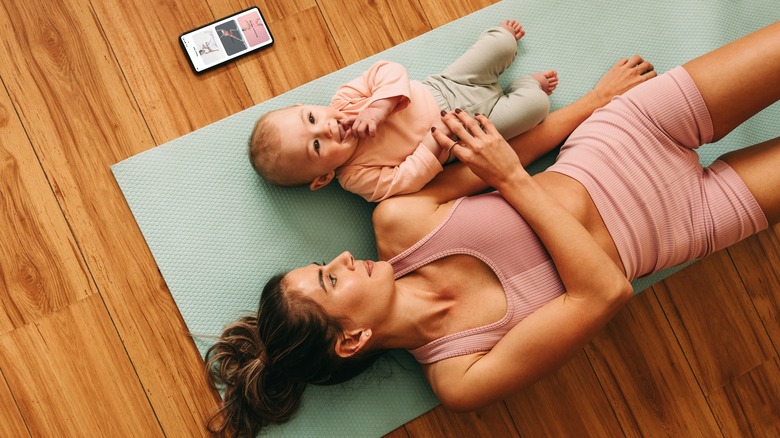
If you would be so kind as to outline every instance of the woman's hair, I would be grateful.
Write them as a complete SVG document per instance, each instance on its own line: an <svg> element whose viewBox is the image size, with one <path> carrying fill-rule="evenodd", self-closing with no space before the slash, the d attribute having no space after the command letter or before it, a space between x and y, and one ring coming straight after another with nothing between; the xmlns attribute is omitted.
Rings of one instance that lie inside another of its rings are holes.
<svg viewBox="0 0 780 438"><path fill-rule="evenodd" d="M341 323L329 315L314 301L293 290L285 290L284 275L276 275L268 281L262 293L257 316L245 316L227 326L219 339L206 353L206 365L209 381L214 387L223 390L223 405L209 420L208 427L213 434L226 435L231 428L239 436L256 436L265 425L287 422L299 408L303 392L307 383L326 385L339 383L358 375L375 361L380 352L373 352L350 358L342 358L336 354L335 343L343 334Z"/></svg>

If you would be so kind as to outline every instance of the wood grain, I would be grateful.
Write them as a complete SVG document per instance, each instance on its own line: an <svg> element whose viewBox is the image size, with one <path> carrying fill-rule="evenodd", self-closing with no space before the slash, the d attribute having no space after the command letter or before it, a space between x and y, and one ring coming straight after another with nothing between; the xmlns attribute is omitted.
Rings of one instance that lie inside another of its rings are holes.
<svg viewBox="0 0 780 438"><path fill-rule="evenodd" d="M583 350L567 363L555 372L547 376L529 388L507 399L506 403L521 436L590 436L597 437L618 436L622 434L621 428L606 396Z"/></svg>
<svg viewBox="0 0 780 438"><path fill-rule="evenodd" d="M394 430L384 436L384 438L409 438L409 435L407 431L405 426L400 426Z"/></svg>
<svg viewBox="0 0 780 438"><path fill-rule="evenodd" d="M728 249L738 273L765 328L774 342L775 354L780 353L780 225L775 225L774 227L747 239Z"/></svg>
<svg viewBox="0 0 780 438"><path fill-rule="evenodd" d="M498 0L462 0L458 1L440 0L419 0L423 7L426 16L432 28L435 28L454 20L498 2ZM522 23L521 17L505 17L508 19L517 19Z"/></svg>
<svg viewBox="0 0 780 438"><path fill-rule="evenodd" d="M151 7L140 2L94 2L94 12L110 44L110 48L116 59L150 130L158 145L237 112L253 104L234 63L199 75L193 75L177 40L181 33L221 17L213 15L206 2L195 0L182 0L177 2L160 2Z"/></svg>
<svg viewBox="0 0 780 438"><path fill-rule="evenodd" d="M632 300L586 348L588 356L625 434L629 436L715 436L718 432L718 427L688 363L657 301L653 290L646 290Z"/></svg>
<svg viewBox="0 0 780 438"><path fill-rule="evenodd" d="M154 143L140 109L106 40L98 19L89 3L73 0L53 3L34 1L4 2L0 21L3 29L13 29L14 38L4 41L0 55L10 61L0 64L0 73L72 232L83 254L90 272L136 369L140 381L154 407L154 414L165 430L193 436L204 434L203 420L216 406L216 395L203 382L202 361L191 340L185 334L185 328L177 309L160 276L153 259L111 174L109 166L134 153L151 147ZM141 39L139 17L127 17L138 25L136 37ZM42 16L50 17L42 30L39 25ZM172 135L173 129L160 135ZM159 87L166 86L161 77ZM186 123L171 123L180 127Z"/></svg>
<svg viewBox="0 0 780 438"><path fill-rule="evenodd" d="M255 104L259 103L323 76L345 66L337 47L318 8L309 8L284 17L276 21L268 23L275 39L274 45L255 56L238 61L238 67Z"/></svg>
<svg viewBox="0 0 780 438"><path fill-rule="evenodd" d="M16 437L29 436L29 432L22 416L4 377L0 372L0 436L7 437Z"/></svg>
<svg viewBox="0 0 780 438"><path fill-rule="evenodd" d="M710 395L709 400L715 415L721 425L725 436L746 436L759 437L780 436L780 359L775 358L737 378L724 387Z"/></svg>
<svg viewBox="0 0 780 438"><path fill-rule="evenodd" d="M242 2L240 6L236 4L236 0L222 1L217 0L209 3L212 8L221 8L222 12L217 15L225 16L236 11L252 6L258 6L264 17L269 23L277 21L305 10L318 7L316 0L260 0L256 1L248 0L239 0ZM224 12L227 6L236 6L231 10ZM275 28L271 30L275 33Z"/></svg>
<svg viewBox="0 0 780 438"><path fill-rule="evenodd" d="M496 2L492 0L258 0L277 41L272 48L201 76L192 75L177 43L178 33L253 4L248 0L179 0L175 2L80 0L0 0L0 149L0 377L0 436L74 436L160 434L186 437L205 435L204 419L217 405L217 397L204 383L202 361L109 169L112 164L300 85ZM440 407L391 432L388 436L653 436L777 436L780 323L780 228L776 227L728 250L714 266L685 270L637 298L574 360L524 393L470 415L453 414Z"/></svg>
<svg viewBox="0 0 780 438"><path fill-rule="evenodd" d="M319 4L329 28L345 62L348 65L408 40L431 29L418 2L414 0L320 0Z"/></svg>
<svg viewBox="0 0 780 438"><path fill-rule="evenodd" d="M449 437L485 437L489 436L502 437L515 437L519 436L515 428L511 417L503 403L495 403L473 412L465 413L455 413L440 406L433 409L426 414L406 424L406 429L411 438L436 436Z"/></svg>
<svg viewBox="0 0 780 438"><path fill-rule="evenodd" d="M32 435L37 436L131 436L142 430L145 436L162 436L160 427L112 323L99 296L93 295L26 326L0 336L0 368L7 379Z"/></svg>
<svg viewBox="0 0 780 438"><path fill-rule="evenodd" d="M0 287L4 292L0 294L0 335L26 324L95 292L88 275L86 266L45 175L4 88L0 93L0 197Z"/></svg>
<svg viewBox="0 0 780 438"><path fill-rule="evenodd" d="M774 355L774 349L766 331L726 251L719 251L686 268L684 274L671 277L654 286L660 302L705 395L717 390L733 379L751 370Z"/></svg>

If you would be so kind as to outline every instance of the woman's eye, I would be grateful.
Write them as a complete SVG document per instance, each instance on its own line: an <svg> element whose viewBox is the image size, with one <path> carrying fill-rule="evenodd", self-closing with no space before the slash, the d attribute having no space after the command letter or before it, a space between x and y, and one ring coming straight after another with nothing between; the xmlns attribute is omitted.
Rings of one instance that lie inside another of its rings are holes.
<svg viewBox="0 0 780 438"><path fill-rule="evenodd" d="M318 140L315 140L313 146L316 153L317 151L318 155L320 150L320 145Z"/></svg>
<svg viewBox="0 0 780 438"><path fill-rule="evenodd" d="M336 277L335 278L332 274L328 274L329 280L330 278L331 284L334 288L335 287L337 282Z"/></svg>
<svg viewBox="0 0 780 438"><path fill-rule="evenodd" d="M312 113L309 113L308 118L309 122L312 124L316 123L315 122L315 120Z"/></svg>

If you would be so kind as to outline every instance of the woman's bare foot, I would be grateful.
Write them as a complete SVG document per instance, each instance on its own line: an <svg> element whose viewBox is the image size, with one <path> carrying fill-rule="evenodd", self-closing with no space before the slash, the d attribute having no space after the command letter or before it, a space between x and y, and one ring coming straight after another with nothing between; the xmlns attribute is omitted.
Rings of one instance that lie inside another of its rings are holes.
<svg viewBox="0 0 780 438"><path fill-rule="evenodd" d="M545 91L547 95L551 95L558 84L558 79L557 72L553 70L539 72L530 76L538 81L543 91Z"/></svg>
<svg viewBox="0 0 780 438"><path fill-rule="evenodd" d="M521 24L515 20L506 20L499 26L509 31L514 36L517 41L524 36L525 32L523 29Z"/></svg>

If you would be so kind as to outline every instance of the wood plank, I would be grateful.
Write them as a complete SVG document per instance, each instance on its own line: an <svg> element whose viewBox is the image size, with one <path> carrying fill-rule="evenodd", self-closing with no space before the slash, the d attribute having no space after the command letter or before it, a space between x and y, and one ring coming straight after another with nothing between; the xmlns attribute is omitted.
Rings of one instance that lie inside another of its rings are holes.
<svg viewBox="0 0 780 438"><path fill-rule="evenodd" d="M11 393L4 376L0 372L0 436L7 437L14 437L29 436L30 432L28 430L17 405Z"/></svg>
<svg viewBox="0 0 780 438"><path fill-rule="evenodd" d="M93 295L25 326L0 336L0 365L32 435L39 436L132 436L141 431L147 436L162 436L162 432L120 340L99 295Z"/></svg>
<svg viewBox="0 0 780 438"><path fill-rule="evenodd" d="M228 5L233 8L233 12L253 6L258 6L262 12L266 20L271 22L280 20L286 17L294 15L299 12L312 8L317 8L317 4L316 0L260 0L256 1L250 0L229 0L225 1L219 0L214 1L210 1L210 5L213 9L222 11L217 14L224 17L232 12L224 12L224 8Z"/></svg>
<svg viewBox="0 0 780 438"><path fill-rule="evenodd" d="M780 353L780 225L775 225L774 227L747 239L728 249L730 255L753 303L775 348L776 354Z"/></svg>
<svg viewBox="0 0 780 438"><path fill-rule="evenodd" d="M585 349L608 397L625 434L629 436L715 436L719 434L718 427L688 363L655 297L655 292L649 289L634 297L627 305Z"/></svg>
<svg viewBox="0 0 780 438"><path fill-rule="evenodd" d="M0 201L0 335L96 292L89 279L85 263L49 184L5 89L0 94Z"/></svg>
<svg viewBox="0 0 780 438"><path fill-rule="evenodd" d="M755 309L726 251L718 251L654 286L663 309L688 359L705 395L709 394L774 356L774 349Z"/></svg>
<svg viewBox="0 0 780 438"><path fill-rule="evenodd" d="M140 232L110 172L110 165L155 144L108 44L89 3L81 0L54 2L35 0L20 2L4 0L0 16L0 26L16 37L0 44L0 56L7 61L0 65L0 74L82 251L94 281L109 310L164 430L190 436L204 435L204 420L217 406L217 395L204 384L202 361L163 282ZM47 17L46 27L39 27L41 17ZM131 25L131 32L141 32L141 26ZM171 135L176 129L167 129L161 136ZM195 104L184 112L194 113ZM127 17L131 22L143 17ZM159 80L150 75L149 83Z"/></svg>
<svg viewBox="0 0 780 438"><path fill-rule="evenodd" d="M521 436L587 436L602 437L623 435L621 428L583 349L563 366L529 388L516 395L505 400L508 409Z"/></svg>
<svg viewBox="0 0 780 438"><path fill-rule="evenodd" d="M724 387L710 395L709 400L715 415L721 425L722 430L725 436L748 436L759 437L780 436L780 359L776 357L771 360L737 378Z"/></svg>
<svg viewBox="0 0 780 438"><path fill-rule="evenodd" d="M405 426L401 426L386 435L384 435L384 438L409 438L409 434L406 430Z"/></svg>
<svg viewBox="0 0 780 438"><path fill-rule="evenodd" d="M178 38L181 33L219 18L215 16L204 0L183 0L176 2L158 2L152 7L141 2L93 2L94 12L129 85L147 124L158 145L233 114L251 105L251 99L234 63L199 75L193 73L180 46ZM134 149L139 152L144 149Z"/></svg>
<svg viewBox="0 0 780 438"><path fill-rule="evenodd" d="M318 8L310 8L268 23L275 40L273 46L256 55L247 56L237 62L239 70L254 103L259 103L344 67L344 62Z"/></svg>
<svg viewBox="0 0 780 438"><path fill-rule="evenodd" d="M462 0L458 1L440 0L419 0L431 27L435 28L461 17L479 10L498 2L500 0ZM505 17L508 19L516 19L522 23L522 17Z"/></svg>
<svg viewBox="0 0 780 438"><path fill-rule="evenodd" d="M424 415L413 420L406 424L406 428L411 438L422 437L514 437L519 436L505 405L499 402L473 412L465 413L455 413L446 409L440 405L430 411Z"/></svg>
<svg viewBox="0 0 780 438"><path fill-rule="evenodd" d="M418 1L414 0L320 0L319 4L326 22L347 65L351 64L427 32L431 28Z"/></svg>

